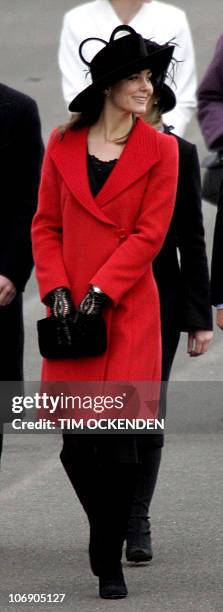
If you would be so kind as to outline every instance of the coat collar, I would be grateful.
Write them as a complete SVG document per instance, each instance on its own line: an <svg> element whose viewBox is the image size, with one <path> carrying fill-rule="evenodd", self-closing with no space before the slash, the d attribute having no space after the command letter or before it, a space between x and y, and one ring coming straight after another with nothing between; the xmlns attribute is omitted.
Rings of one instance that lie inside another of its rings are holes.
<svg viewBox="0 0 223 612"><path fill-rule="evenodd" d="M12 105L15 100L15 96L17 100L18 95L19 97L19 92L16 92L16 91L1 83L0 84L0 108L6 106ZM17 97L16 95L17 93Z"/></svg>
<svg viewBox="0 0 223 612"><path fill-rule="evenodd" d="M95 198L92 195L89 183L87 168L87 148L88 128L84 128L75 132L67 131L62 140L55 140L51 151L51 156L59 171L70 190L84 207L92 214L102 221L114 225L103 212L102 207L113 199L143 175L160 159L160 155L157 136L155 129L145 124L144 120L138 119L126 145L119 159L104 185Z"/></svg>

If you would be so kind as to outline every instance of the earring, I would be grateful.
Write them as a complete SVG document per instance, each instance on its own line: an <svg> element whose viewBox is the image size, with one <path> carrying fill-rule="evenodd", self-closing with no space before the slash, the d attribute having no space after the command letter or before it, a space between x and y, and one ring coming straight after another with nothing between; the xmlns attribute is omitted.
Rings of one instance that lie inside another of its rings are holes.
<svg viewBox="0 0 223 612"><path fill-rule="evenodd" d="M109 89L108 89L106 91L105 89L105 94L108 98L111 94L111 90Z"/></svg>

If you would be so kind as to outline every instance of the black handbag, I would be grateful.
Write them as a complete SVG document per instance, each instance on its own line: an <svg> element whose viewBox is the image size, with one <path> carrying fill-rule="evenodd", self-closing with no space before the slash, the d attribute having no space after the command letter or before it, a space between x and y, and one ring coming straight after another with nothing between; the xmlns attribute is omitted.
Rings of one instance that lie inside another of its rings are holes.
<svg viewBox="0 0 223 612"><path fill-rule="evenodd" d="M94 315L84 314L78 311L73 317L57 318L53 315L37 321L37 325L39 348L41 355L48 359L78 359L84 357L89 357L98 356L104 353L107 347L106 328L105 321L101 315Z"/></svg>
<svg viewBox="0 0 223 612"><path fill-rule="evenodd" d="M217 205L218 201L220 186L223 179L223 152L218 152L207 156L203 161L202 165L205 169L202 186L202 198L206 200L212 204Z"/></svg>

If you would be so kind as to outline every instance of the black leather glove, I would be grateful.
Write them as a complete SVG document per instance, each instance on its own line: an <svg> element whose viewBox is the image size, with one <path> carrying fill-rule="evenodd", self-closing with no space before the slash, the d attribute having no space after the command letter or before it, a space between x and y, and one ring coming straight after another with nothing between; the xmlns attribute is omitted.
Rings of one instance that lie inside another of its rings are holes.
<svg viewBox="0 0 223 612"><path fill-rule="evenodd" d="M99 288L92 285L87 294L82 301L77 312L75 319L75 329L80 347L84 354L91 356L92 355L99 355L105 352L107 344L106 335L106 327L103 315L102 314L103 309L111 302L111 299Z"/></svg>
<svg viewBox="0 0 223 612"><path fill-rule="evenodd" d="M81 303L79 309L82 314L91 315L98 315L102 313L103 308L111 302L111 299L102 291L98 287L92 286L87 294Z"/></svg>
<svg viewBox="0 0 223 612"><path fill-rule="evenodd" d="M45 301L46 305L50 307L52 315L58 320L58 324L56 329L57 333L57 338L58 344L67 348L72 346L72 337L73 321L76 310L71 297L71 292L67 288L63 287L58 287L52 291L46 296Z"/></svg>
<svg viewBox="0 0 223 612"><path fill-rule="evenodd" d="M75 308L71 297L71 293L68 289L63 287L59 287L50 292L46 297L45 302L50 308L52 313L56 318L63 319L70 316L73 316L75 312Z"/></svg>

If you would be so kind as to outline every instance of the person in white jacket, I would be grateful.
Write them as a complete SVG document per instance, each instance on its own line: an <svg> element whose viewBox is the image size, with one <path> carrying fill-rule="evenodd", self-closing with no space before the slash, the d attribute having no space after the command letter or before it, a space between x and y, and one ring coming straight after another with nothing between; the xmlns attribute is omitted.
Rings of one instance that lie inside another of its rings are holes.
<svg viewBox="0 0 223 612"><path fill-rule="evenodd" d="M144 2L136 0L95 0L79 5L65 14L61 35L59 53L59 64L62 75L62 87L65 100L68 105L74 97L90 83L90 77L84 69L77 50L82 40L93 35L103 39L108 40L113 29L122 23L128 24L146 38L151 38L160 44L168 40L172 40L176 46L174 56L178 61L175 76L177 104L175 109L166 115L167 124L174 126L174 131L178 136L183 136L187 125L191 118L196 107L196 74L194 52L190 28L184 11L174 6L155 0ZM99 42L89 43L88 58L90 61L103 44Z"/></svg>

